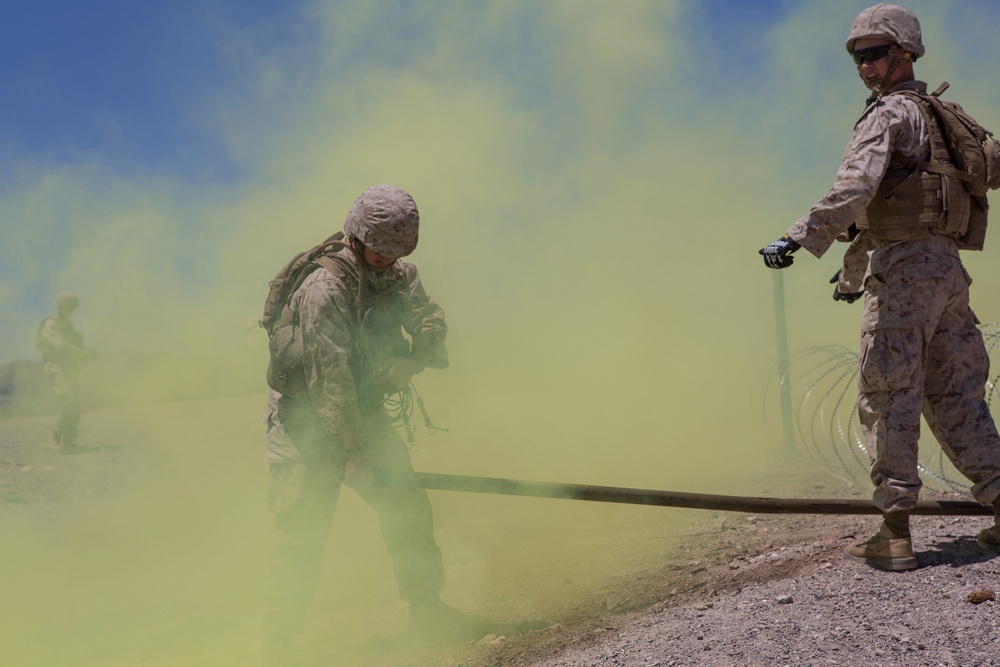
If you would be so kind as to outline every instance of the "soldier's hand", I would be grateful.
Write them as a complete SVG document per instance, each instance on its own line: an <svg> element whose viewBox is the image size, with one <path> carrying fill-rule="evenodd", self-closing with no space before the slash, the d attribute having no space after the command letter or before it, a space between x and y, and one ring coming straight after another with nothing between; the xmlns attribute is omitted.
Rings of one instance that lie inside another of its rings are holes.
<svg viewBox="0 0 1000 667"><path fill-rule="evenodd" d="M384 394L392 394L400 391L407 387L411 379L420 369L415 359L411 355L395 357L381 367L375 377L375 389Z"/></svg>
<svg viewBox="0 0 1000 667"><path fill-rule="evenodd" d="M863 296L864 292L863 291L859 292L843 293L839 291L839 283L841 272L839 269L830 280L829 282L836 285L833 294L833 299L836 301L844 301L847 303L852 303Z"/></svg>
<svg viewBox="0 0 1000 667"><path fill-rule="evenodd" d="M792 265L794 260L791 254L801 246L786 234L777 240L771 243L759 250L759 254L763 256L765 265L773 269L781 269L786 268Z"/></svg>

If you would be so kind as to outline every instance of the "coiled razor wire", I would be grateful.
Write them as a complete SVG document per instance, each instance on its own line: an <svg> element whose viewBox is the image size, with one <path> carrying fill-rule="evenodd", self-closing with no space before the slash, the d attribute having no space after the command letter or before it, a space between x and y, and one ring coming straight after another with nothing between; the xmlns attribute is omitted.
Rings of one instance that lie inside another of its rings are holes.
<svg viewBox="0 0 1000 667"><path fill-rule="evenodd" d="M780 402L772 399L790 382L792 418L794 442L801 445L832 474L850 484L861 482L869 483L870 460L863 439L857 413L857 386L858 364L857 353L840 346L806 348L791 355L784 375L773 371L765 389L765 422L769 430L782 423L783 414L775 422L772 408ZM918 458L918 468L925 485L936 490L967 491L969 484L956 470L935 442L933 455ZM1000 364L1000 321L979 325L995 373ZM992 412L994 398L998 400L1000 377L1000 373L987 377L985 397Z"/></svg>

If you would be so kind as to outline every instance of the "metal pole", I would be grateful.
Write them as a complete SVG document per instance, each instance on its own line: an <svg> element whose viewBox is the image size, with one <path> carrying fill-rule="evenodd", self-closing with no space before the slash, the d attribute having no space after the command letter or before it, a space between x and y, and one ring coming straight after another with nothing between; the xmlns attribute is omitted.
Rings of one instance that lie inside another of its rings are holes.
<svg viewBox="0 0 1000 667"><path fill-rule="evenodd" d="M783 438L786 449L792 449L794 444L792 417L791 388L791 383L789 371L789 360L782 270L773 270L772 274L773 278L773 296L775 308L775 319L777 354Z"/></svg>
<svg viewBox="0 0 1000 667"><path fill-rule="evenodd" d="M426 489L579 500L754 513L787 514L882 514L881 510L869 500L805 499L732 496L545 482L540 482L473 476L425 473L415 473L415 486ZM970 501L919 501L910 514L917 515L950 515L985 516L993 514L993 508ZM399 480L383 478L376 483L394 483Z"/></svg>

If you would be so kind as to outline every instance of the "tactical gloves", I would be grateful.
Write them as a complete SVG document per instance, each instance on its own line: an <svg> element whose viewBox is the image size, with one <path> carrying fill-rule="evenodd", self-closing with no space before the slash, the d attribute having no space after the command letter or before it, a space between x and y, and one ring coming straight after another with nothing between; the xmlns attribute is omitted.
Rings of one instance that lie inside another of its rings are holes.
<svg viewBox="0 0 1000 667"><path fill-rule="evenodd" d="M847 303L852 303L864 295L864 291L859 292L843 293L839 291L839 285L834 289L833 296L834 301L844 301ZM839 283L841 272L839 269L830 280L829 282L836 285Z"/></svg>
<svg viewBox="0 0 1000 667"><path fill-rule="evenodd" d="M794 260L791 254L801 246L786 234L758 251L763 257L765 265L773 269L781 269L786 268L792 265Z"/></svg>

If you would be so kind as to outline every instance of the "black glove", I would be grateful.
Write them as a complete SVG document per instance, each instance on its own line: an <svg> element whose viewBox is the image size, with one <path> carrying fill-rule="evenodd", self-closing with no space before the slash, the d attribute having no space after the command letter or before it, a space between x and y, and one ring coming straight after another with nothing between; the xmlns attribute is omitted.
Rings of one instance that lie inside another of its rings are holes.
<svg viewBox="0 0 1000 667"><path fill-rule="evenodd" d="M839 291L839 287L835 287L833 294L833 299L836 301L844 301L848 303L852 303L863 296L864 291L852 293L843 293ZM841 272L839 269L830 280L831 285L839 283Z"/></svg>
<svg viewBox="0 0 1000 667"><path fill-rule="evenodd" d="M848 303L853 303L865 295L864 289L859 292L841 292L839 286L833 288L833 301L845 301ZM830 280L830 285L835 285L840 282L840 271L837 271Z"/></svg>
<svg viewBox="0 0 1000 667"><path fill-rule="evenodd" d="M774 242L759 250L759 254L763 256L765 265L773 269L781 269L786 268L792 265L794 260L791 254L801 246L798 243L786 235Z"/></svg>

